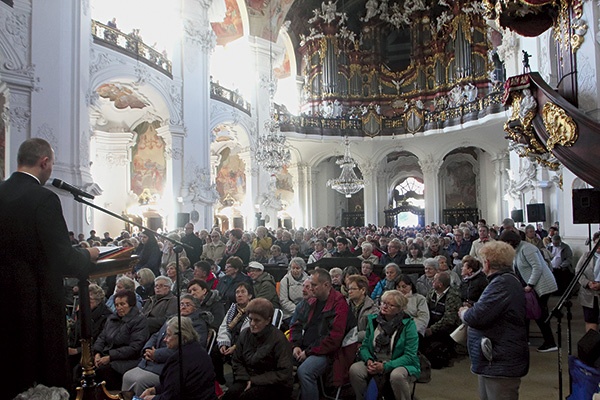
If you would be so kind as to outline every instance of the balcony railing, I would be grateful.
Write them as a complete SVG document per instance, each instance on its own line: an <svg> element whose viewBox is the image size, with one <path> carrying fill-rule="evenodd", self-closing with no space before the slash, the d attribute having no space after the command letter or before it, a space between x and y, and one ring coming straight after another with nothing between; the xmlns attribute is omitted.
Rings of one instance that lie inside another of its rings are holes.
<svg viewBox="0 0 600 400"><path fill-rule="evenodd" d="M172 78L172 63L167 57L146 44L139 38L122 32L117 29L112 28L97 21L92 20L92 34L94 42L119 52L143 62Z"/></svg>
<svg viewBox="0 0 600 400"><path fill-rule="evenodd" d="M401 113L392 117L380 116L379 131L372 136L386 136L405 135L453 126L476 120L495 113L504 112L505 108L502 97L503 92L495 91L474 101L455 107L432 111L423 109L411 114ZM319 115L311 116L304 115L294 116L286 112L278 112L281 132L291 132L327 136L351 136L356 137L368 135L363 126L364 122L361 115L345 115L339 118L325 118Z"/></svg>
<svg viewBox="0 0 600 400"><path fill-rule="evenodd" d="M211 81L210 92L210 96L211 98L228 104L244 112L251 117L251 106L249 102L245 101L241 95L235 91L226 88L222 86L217 83Z"/></svg>

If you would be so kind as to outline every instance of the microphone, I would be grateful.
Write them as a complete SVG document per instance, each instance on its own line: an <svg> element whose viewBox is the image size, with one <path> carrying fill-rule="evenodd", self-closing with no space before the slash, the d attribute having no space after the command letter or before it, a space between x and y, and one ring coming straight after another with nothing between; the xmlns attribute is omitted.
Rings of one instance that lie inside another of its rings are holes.
<svg viewBox="0 0 600 400"><path fill-rule="evenodd" d="M74 195L72 196L79 197L85 197L90 199L94 199L95 196L86 192L63 181L59 179L53 179L52 184L55 187L69 192Z"/></svg>

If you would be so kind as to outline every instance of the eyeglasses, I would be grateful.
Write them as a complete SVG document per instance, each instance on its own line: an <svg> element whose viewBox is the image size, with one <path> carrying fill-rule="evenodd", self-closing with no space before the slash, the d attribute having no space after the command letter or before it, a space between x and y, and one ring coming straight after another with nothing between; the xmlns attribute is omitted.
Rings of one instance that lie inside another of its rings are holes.
<svg viewBox="0 0 600 400"><path fill-rule="evenodd" d="M181 302L179 306L183 308L194 307L194 304L193 303L185 302Z"/></svg>
<svg viewBox="0 0 600 400"><path fill-rule="evenodd" d="M391 307L389 308L394 308L398 307L397 305L386 302L382 302L381 305L382 306Z"/></svg>

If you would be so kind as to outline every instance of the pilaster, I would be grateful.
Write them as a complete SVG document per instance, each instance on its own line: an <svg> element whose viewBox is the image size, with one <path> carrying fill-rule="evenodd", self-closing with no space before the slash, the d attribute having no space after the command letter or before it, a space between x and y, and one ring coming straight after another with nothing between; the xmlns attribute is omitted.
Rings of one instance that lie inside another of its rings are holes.
<svg viewBox="0 0 600 400"><path fill-rule="evenodd" d="M425 224L436 221L442 222L442 215L440 207L440 192L439 171L443 161L441 157L437 157L430 153L427 157L419 160L419 164L423 173L424 181L424 185L426 189L425 194Z"/></svg>

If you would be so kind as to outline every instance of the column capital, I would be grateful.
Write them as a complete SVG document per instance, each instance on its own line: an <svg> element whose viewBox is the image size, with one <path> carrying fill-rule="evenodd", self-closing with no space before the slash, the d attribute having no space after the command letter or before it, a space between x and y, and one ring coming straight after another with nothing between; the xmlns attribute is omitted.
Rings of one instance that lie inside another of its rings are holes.
<svg viewBox="0 0 600 400"><path fill-rule="evenodd" d="M426 158L418 160L418 162L424 174L429 174L438 172L443 162L443 159L436 158L430 154Z"/></svg>

